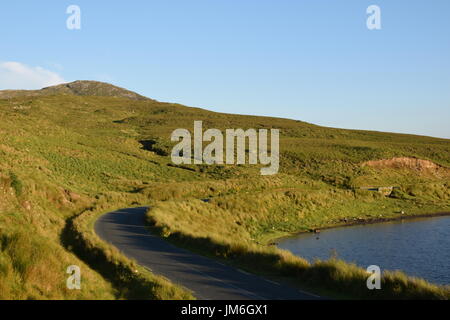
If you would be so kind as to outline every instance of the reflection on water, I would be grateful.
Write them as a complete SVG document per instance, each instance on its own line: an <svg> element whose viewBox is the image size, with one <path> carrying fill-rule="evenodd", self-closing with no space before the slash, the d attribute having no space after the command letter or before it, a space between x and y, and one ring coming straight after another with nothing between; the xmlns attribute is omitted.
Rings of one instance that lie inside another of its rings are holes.
<svg viewBox="0 0 450 320"><path fill-rule="evenodd" d="M401 270L412 276L417 276L438 284L450 284L450 216L418 219L348 227L325 230L319 235L311 234L302 234L294 237L282 239L278 247L288 250L310 261L317 259L326 259L337 254L338 258L355 263L365 268L371 265L377 265L383 270Z"/></svg>

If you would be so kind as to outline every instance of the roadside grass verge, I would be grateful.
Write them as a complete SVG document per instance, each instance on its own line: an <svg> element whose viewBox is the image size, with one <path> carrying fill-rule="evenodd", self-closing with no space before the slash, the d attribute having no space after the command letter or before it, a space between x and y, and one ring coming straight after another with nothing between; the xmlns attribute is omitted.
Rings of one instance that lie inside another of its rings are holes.
<svg viewBox="0 0 450 320"><path fill-rule="evenodd" d="M99 207L89 209L74 218L69 220L65 229L63 236L65 238L64 242L83 260L100 273L105 278L112 283L118 292L117 298L122 299L141 299L164 300L191 300L195 298L185 289L172 283L161 276L157 276L126 257L117 249L98 238L94 232L93 225L96 219L106 212L115 210L113 208ZM128 207L125 203L123 207Z"/></svg>
<svg viewBox="0 0 450 320"><path fill-rule="evenodd" d="M176 290L163 292L166 284L151 286L158 281L142 275L147 271L136 268L125 258L114 252L93 234L92 223L98 214L114 209L132 206L138 198L141 205L148 205L158 201L171 202L186 199L198 199L193 208L168 208L157 220L169 227L163 231L169 233L178 231L196 238L212 238L203 244L232 241L235 251L249 255L247 246L256 246L256 257L262 256L258 250L274 238L294 232L342 224L342 220L359 221L380 216L389 218L404 210L406 215L448 210L450 202L449 175L441 169L435 171L406 168L362 166L366 161L404 157L429 160L441 166L450 167L450 140L399 134L326 128L294 120L224 114L151 100L137 101L119 97L75 96L56 93L52 95L32 97L19 95L14 98L0 100L0 235L3 239L0 254L0 299L106 299L134 297L178 297ZM280 172L276 177L262 178L256 166L217 166L173 165L168 155L174 142L170 141L171 132L178 128L192 128L193 121L203 119L205 128L280 129ZM82 266L83 289L70 291L65 286L67 265ZM400 186L391 197L353 189L368 186L381 187ZM148 283L141 286L132 270L137 270ZM70 251L71 246L78 249L86 264ZM102 193L117 194L102 201ZM249 269L260 267L248 260ZM201 248L202 244L194 243L193 247Z"/></svg>
<svg viewBox="0 0 450 320"><path fill-rule="evenodd" d="M75 256L56 243L48 241L48 237L37 234L34 230L15 229L1 232L0 237L0 300L8 299L21 300L58 300L62 299L73 300L95 299L104 300L111 300L115 298L115 292L114 288ZM66 281L69 276L66 272L67 266L76 265L80 267L82 274L82 290L69 290L66 286Z"/></svg>
<svg viewBox="0 0 450 320"><path fill-rule="evenodd" d="M363 269L353 264L334 258L328 260L311 263L288 252L272 246L261 245L252 240L249 233L245 230L239 230L239 226L234 226L227 222L227 214L219 209L215 214L215 223L210 221L214 226L204 224L203 213L198 207L191 207L189 212L187 201L157 203L147 214L147 220L153 231L173 242L190 250L215 258L252 272L270 277L279 278L303 288L328 297L358 299L450 299L450 287L445 287L432 284L421 279L410 277L400 272L384 272L381 280L382 290L368 290L366 284L369 274ZM183 216L183 222L178 215L179 211ZM186 225L184 221L189 221L192 225Z"/></svg>

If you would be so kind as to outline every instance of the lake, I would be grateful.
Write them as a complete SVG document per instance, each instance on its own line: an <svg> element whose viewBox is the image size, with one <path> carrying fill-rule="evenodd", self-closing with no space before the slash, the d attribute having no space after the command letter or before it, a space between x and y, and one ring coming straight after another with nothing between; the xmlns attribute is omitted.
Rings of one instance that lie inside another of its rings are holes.
<svg viewBox="0 0 450 320"><path fill-rule="evenodd" d="M339 258L366 268L370 265L377 265L383 270L400 270L411 276L417 276L438 284L450 284L450 216L411 219L367 225L353 226L324 230L319 235L307 233L279 240L278 247L289 251L310 261L330 258L334 251Z"/></svg>

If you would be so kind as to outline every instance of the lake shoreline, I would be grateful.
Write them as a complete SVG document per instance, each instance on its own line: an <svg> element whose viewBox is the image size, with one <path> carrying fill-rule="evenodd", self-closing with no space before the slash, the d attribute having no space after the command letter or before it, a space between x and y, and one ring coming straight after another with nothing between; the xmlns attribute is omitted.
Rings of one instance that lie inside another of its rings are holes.
<svg viewBox="0 0 450 320"><path fill-rule="evenodd" d="M280 237L276 237L269 241L269 245L278 245L278 242L286 238L295 237L296 235L307 234L312 234L316 233L319 234L323 230L328 230L332 229L348 227L362 225L369 225L388 222L400 221L416 219L425 218L429 218L445 216L450 216L450 212L435 212L437 213L426 214L422 214L402 215L391 217L380 217L364 219L358 219L350 221L312 229L305 231L301 231L290 233Z"/></svg>

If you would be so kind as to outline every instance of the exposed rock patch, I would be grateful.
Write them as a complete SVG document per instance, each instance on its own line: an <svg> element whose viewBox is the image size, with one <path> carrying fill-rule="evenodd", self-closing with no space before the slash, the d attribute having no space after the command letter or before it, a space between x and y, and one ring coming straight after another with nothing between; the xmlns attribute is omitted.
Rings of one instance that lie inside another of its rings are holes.
<svg viewBox="0 0 450 320"><path fill-rule="evenodd" d="M396 158L380 160L376 160L364 162L363 165L369 166L376 169L387 169L385 168L394 169L407 169L422 173L440 174L449 175L450 173L450 169L439 165L431 161L408 157L396 157Z"/></svg>

